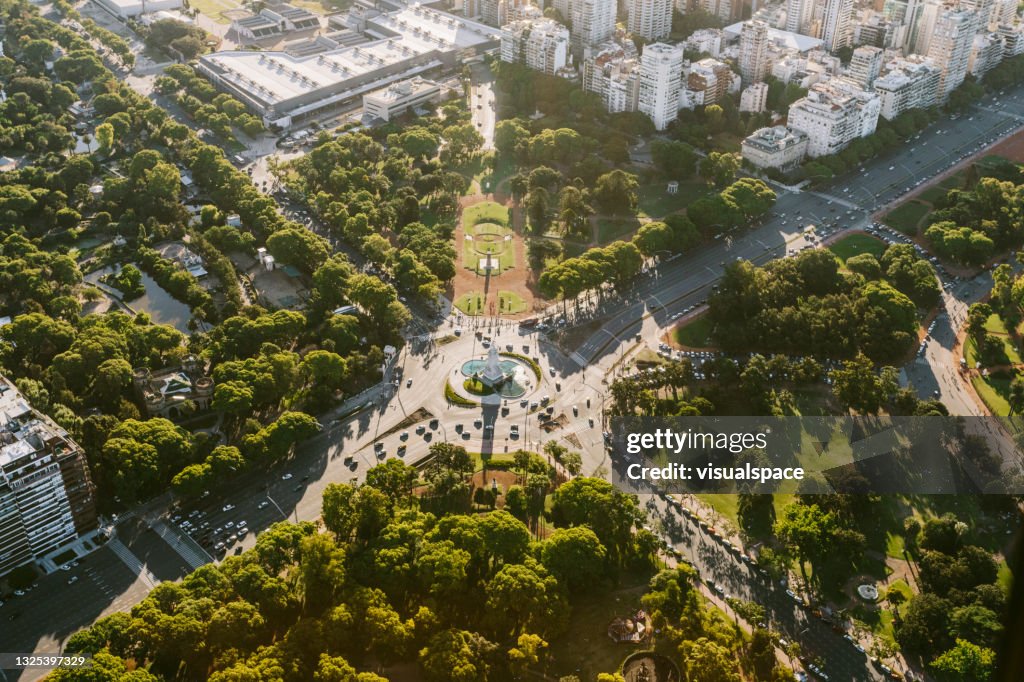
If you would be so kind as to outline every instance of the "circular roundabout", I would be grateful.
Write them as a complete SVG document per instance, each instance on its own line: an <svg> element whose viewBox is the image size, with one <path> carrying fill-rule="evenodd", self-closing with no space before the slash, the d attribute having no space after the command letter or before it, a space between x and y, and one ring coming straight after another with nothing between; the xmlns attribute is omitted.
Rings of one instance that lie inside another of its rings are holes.
<svg viewBox="0 0 1024 682"><path fill-rule="evenodd" d="M533 372L526 364L516 358L502 357L496 361L497 372L494 372L492 358L469 359L461 365L460 372L464 379L461 386L465 392L473 396L497 395L503 398L521 398L531 389Z"/></svg>

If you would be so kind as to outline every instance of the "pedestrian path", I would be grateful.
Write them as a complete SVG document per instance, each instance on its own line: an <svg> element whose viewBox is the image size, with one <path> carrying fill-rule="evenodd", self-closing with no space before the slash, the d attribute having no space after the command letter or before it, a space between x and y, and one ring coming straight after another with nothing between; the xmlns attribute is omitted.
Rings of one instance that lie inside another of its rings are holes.
<svg viewBox="0 0 1024 682"><path fill-rule="evenodd" d="M151 525L152 529L164 540L194 569L213 561L212 557L192 541L183 537L161 520L156 520Z"/></svg>
<svg viewBox="0 0 1024 682"><path fill-rule="evenodd" d="M570 355L570 359L582 368L586 368L589 364L587 360L577 351L573 351Z"/></svg>
<svg viewBox="0 0 1024 682"><path fill-rule="evenodd" d="M112 538L106 544L114 553L134 574L142 579L151 590L158 582L154 575L148 570L140 559L125 545L118 538Z"/></svg>

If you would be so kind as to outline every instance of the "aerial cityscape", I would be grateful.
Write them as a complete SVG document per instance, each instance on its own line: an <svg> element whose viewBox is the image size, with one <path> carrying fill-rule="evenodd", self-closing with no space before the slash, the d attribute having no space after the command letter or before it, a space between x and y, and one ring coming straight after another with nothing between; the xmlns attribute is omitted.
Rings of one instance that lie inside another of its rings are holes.
<svg viewBox="0 0 1024 682"><path fill-rule="evenodd" d="M1024 679L1024 591L1020 587L1024 462L1024 3L1013 0L0 0L0 681L475 682L534 679L561 682L1007 681Z"/></svg>

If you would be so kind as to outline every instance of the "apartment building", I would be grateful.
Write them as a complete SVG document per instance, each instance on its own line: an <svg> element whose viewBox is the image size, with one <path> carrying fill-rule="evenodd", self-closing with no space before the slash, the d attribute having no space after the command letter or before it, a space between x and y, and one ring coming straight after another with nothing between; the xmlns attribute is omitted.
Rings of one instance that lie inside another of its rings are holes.
<svg viewBox="0 0 1024 682"><path fill-rule="evenodd" d="M34 410L11 382L0 376L0 577L18 567L45 557L97 527L97 520L92 483L82 449L72 440L67 432L48 417Z"/></svg>
<svg viewBox="0 0 1024 682"><path fill-rule="evenodd" d="M870 89L881 70L884 54L881 48L870 46L860 46L854 50L846 76L865 89Z"/></svg>
<svg viewBox="0 0 1024 682"><path fill-rule="evenodd" d="M615 32L615 28L617 4L615 0L573 0L570 4L571 17L569 17L572 27L570 32L573 52L578 56L582 54L585 48L599 45L612 38Z"/></svg>
<svg viewBox="0 0 1024 682"><path fill-rule="evenodd" d="M567 65L570 45L570 33L566 27L549 18L517 20L501 28L501 61L513 63L517 62L522 63L534 70L553 75Z"/></svg>
<svg viewBox="0 0 1024 682"><path fill-rule="evenodd" d="M881 106L880 115L888 120L892 120L905 111L915 108L925 108L933 106L938 102L941 71L930 59L915 56L911 58L903 58L892 61L887 66L886 73L874 81L874 88L880 99Z"/></svg>
<svg viewBox="0 0 1024 682"><path fill-rule="evenodd" d="M583 60L582 77L584 89L597 94L601 99L607 111L614 113L630 111L637 111L639 95L639 58L635 45L630 41L625 41L621 44L613 41L609 41L604 44L588 51Z"/></svg>
<svg viewBox="0 0 1024 682"><path fill-rule="evenodd" d="M638 105L638 110L648 115L653 120L656 130L663 130L678 116L680 96L682 86L683 50L681 46L662 43L652 43L645 47L640 59Z"/></svg>
<svg viewBox="0 0 1024 682"><path fill-rule="evenodd" d="M739 111L744 112L759 113L765 111L767 104L767 100L769 88L767 84L762 82L753 84L744 89L741 94L740 100Z"/></svg>
<svg viewBox="0 0 1024 682"><path fill-rule="evenodd" d="M850 144L855 139L875 132L881 105L877 94L861 90L851 83L844 83L841 79L813 85L806 96L795 102L789 107L788 128L804 132L808 137L808 156L817 157L835 154Z"/></svg>
<svg viewBox="0 0 1024 682"><path fill-rule="evenodd" d="M741 157L758 168L772 168L782 170L793 168L800 164L807 154L809 139L807 134L798 130L791 130L784 126L760 128L741 142Z"/></svg>
<svg viewBox="0 0 1024 682"><path fill-rule="evenodd" d="M673 4L672 0L629 0L627 30L631 33L652 41L656 41L666 37L671 33L672 24Z"/></svg>
<svg viewBox="0 0 1024 682"><path fill-rule="evenodd" d="M770 63L768 57L768 25L762 21L750 21L744 23L740 32L738 61L740 73L743 84L747 85L764 80L770 69Z"/></svg>
<svg viewBox="0 0 1024 682"><path fill-rule="evenodd" d="M710 58L706 58L691 64L685 76L685 87L686 93L683 101L692 106L708 105L720 102L739 88L739 80L726 63Z"/></svg>
<svg viewBox="0 0 1024 682"><path fill-rule="evenodd" d="M1002 61L1004 54L1004 42L999 33L979 32L974 37L968 63L968 72L977 78L981 78Z"/></svg>
<svg viewBox="0 0 1024 682"><path fill-rule="evenodd" d="M972 11L959 8L942 10L935 24L927 54L942 71L940 82L940 101L945 101L951 92L962 84L968 71L968 67L976 26L976 14Z"/></svg>
<svg viewBox="0 0 1024 682"><path fill-rule="evenodd" d="M826 0L824 4L821 35L827 49L833 52L850 45L852 41L852 17L854 0Z"/></svg>

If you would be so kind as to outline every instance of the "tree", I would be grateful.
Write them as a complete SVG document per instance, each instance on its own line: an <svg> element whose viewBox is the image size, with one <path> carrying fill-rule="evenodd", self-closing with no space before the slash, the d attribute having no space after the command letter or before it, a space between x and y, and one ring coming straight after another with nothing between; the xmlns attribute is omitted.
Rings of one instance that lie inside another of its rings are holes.
<svg viewBox="0 0 1024 682"><path fill-rule="evenodd" d="M531 558L525 564L511 563L502 567L489 582L486 589L488 610L492 617L497 633L503 637L516 636L526 632L557 633L564 627L568 616L568 606L557 580L546 571L544 567Z"/></svg>
<svg viewBox="0 0 1024 682"><path fill-rule="evenodd" d="M680 648L684 666L690 679L705 682L741 682L737 659L729 649L704 637L701 637L695 641L684 641Z"/></svg>
<svg viewBox="0 0 1024 682"><path fill-rule="evenodd" d="M809 505L794 503L784 509L783 518L775 523L775 534L788 550L794 553L799 561L801 573L806 585L808 582L805 563L820 556L825 549L826 538L835 527L835 518L832 512L823 512L816 503Z"/></svg>
<svg viewBox="0 0 1024 682"><path fill-rule="evenodd" d="M330 250L325 239L306 229L298 227L280 229L267 239L267 249L281 265L290 265L312 275L326 260Z"/></svg>
<svg viewBox="0 0 1024 682"><path fill-rule="evenodd" d="M540 549L541 563L574 593L595 588L604 574L603 567L607 553L597 536L589 527L573 527L558 529L542 542Z"/></svg>
<svg viewBox="0 0 1024 682"><path fill-rule="evenodd" d="M432 682L487 682L489 667L486 661L486 655L494 648L492 644L478 635L464 630L448 629L435 634L430 640L427 646L420 650L419 659L426 679Z"/></svg>
<svg viewBox="0 0 1024 682"><path fill-rule="evenodd" d="M635 175L617 169L600 176L597 180L593 194L594 199L602 212L610 214L619 214L633 211L637 204L637 190L639 183Z"/></svg>
<svg viewBox="0 0 1024 682"><path fill-rule="evenodd" d="M700 163L700 173L708 184L717 187L724 187L733 181L740 166L739 156L735 154L718 152L710 152Z"/></svg>
<svg viewBox="0 0 1024 682"><path fill-rule="evenodd" d="M568 185L559 192L559 215L564 224L567 231L571 233L587 233L589 225L588 219L593 210L587 205L585 194L572 185Z"/></svg>
<svg viewBox="0 0 1024 682"><path fill-rule="evenodd" d="M334 602L335 597L344 584L345 576L345 552L337 546L329 536L321 534L313 534L302 540L300 554L300 571L301 585L305 610L309 613L319 613Z"/></svg>
<svg viewBox="0 0 1024 682"><path fill-rule="evenodd" d="M895 393L898 386L895 369L890 367L885 368L880 372L876 372L870 360L864 354L859 354L854 358L846 362L842 368L830 371L830 376L833 381L833 393L846 407L868 414L876 414L886 400Z"/></svg>
<svg viewBox="0 0 1024 682"><path fill-rule="evenodd" d="M549 224L550 200L547 190L542 187L537 187L530 190L526 197L525 202L526 209L532 231L536 233L541 233L545 232Z"/></svg>
<svg viewBox="0 0 1024 682"><path fill-rule="evenodd" d="M104 122L97 126L95 132L95 139L98 145L98 150L103 154L109 154L113 148L115 137L114 127L109 123Z"/></svg>
<svg viewBox="0 0 1024 682"><path fill-rule="evenodd" d="M662 251L673 251L676 239L672 230L665 222L653 221L641 225L633 239L633 243L645 257L651 257Z"/></svg>
<svg viewBox="0 0 1024 682"><path fill-rule="evenodd" d="M955 646L931 662L930 667L937 680L944 682L986 682L992 678L995 671L995 652L991 649L979 646L963 639L957 639Z"/></svg>
<svg viewBox="0 0 1024 682"><path fill-rule="evenodd" d="M678 180L685 180L693 174L696 158L696 154L691 146L682 142L659 139L651 141L651 149L652 159L655 165L666 177Z"/></svg>
<svg viewBox="0 0 1024 682"><path fill-rule="evenodd" d="M418 477L418 470L414 467L406 464L400 460L393 458L371 468L366 474L366 484L382 492L389 500L393 508L403 506L411 499L413 487Z"/></svg>

